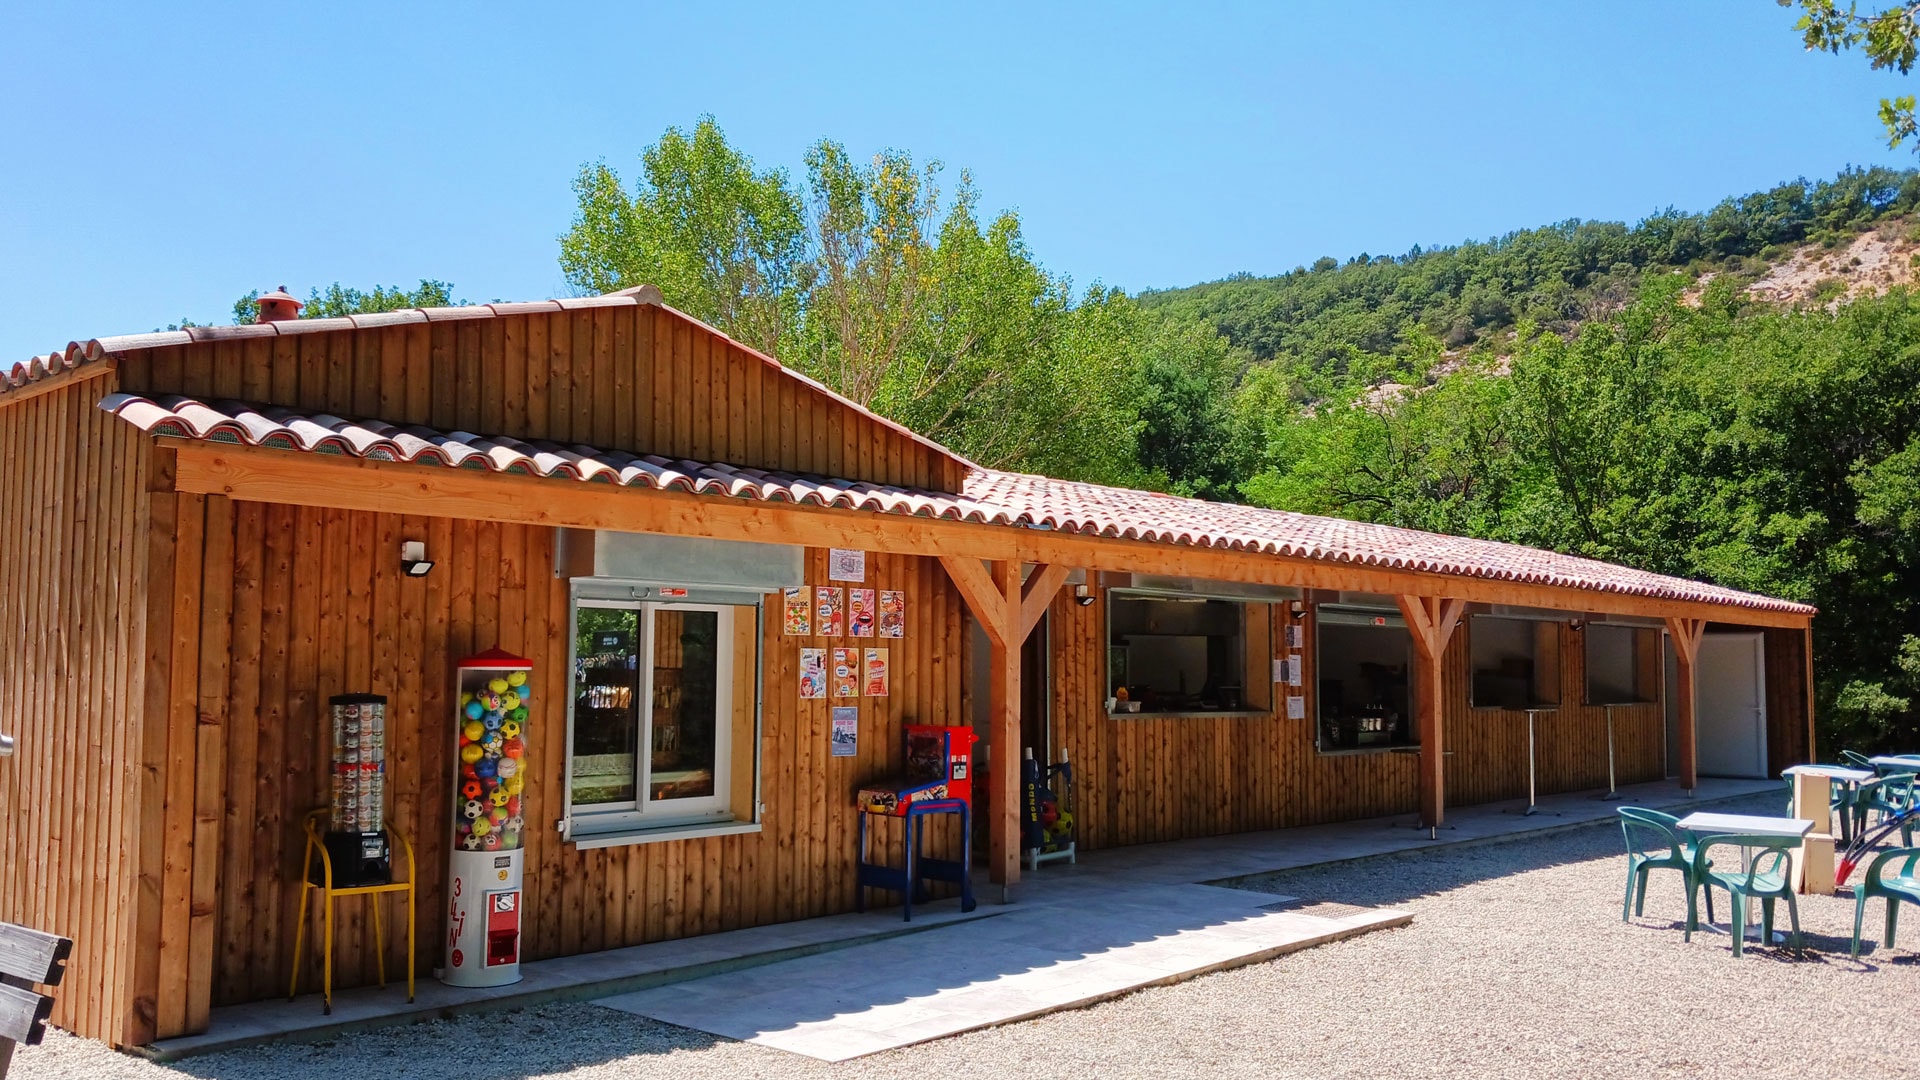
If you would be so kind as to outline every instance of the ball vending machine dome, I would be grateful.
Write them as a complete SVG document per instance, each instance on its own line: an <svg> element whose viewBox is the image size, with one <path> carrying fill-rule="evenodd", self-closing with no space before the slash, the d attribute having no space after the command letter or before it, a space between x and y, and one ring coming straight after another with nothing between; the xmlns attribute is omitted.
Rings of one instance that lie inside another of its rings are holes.
<svg viewBox="0 0 1920 1080"><path fill-rule="evenodd" d="M497 986L519 981L528 762L528 731L531 661L494 649L458 663L455 767L447 948L441 979L449 985L467 987Z"/></svg>

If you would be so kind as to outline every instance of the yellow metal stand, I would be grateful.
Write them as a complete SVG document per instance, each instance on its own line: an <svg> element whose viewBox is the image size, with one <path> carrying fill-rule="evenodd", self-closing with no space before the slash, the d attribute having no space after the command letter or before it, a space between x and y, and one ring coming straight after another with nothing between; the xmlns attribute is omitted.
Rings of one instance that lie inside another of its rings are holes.
<svg viewBox="0 0 1920 1080"><path fill-rule="evenodd" d="M318 890L322 895L324 948L323 953L323 997L325 1014L331 1014L331 993L334 897L339 896L368 895L405 892L407 907L407 1001L413 1003L415 992L415 919L414 860L410 842L388 821L385 829L405 854L406 877L404 881L382 885L341 888L334 888L331 862L320 836L320 824L329 817L329 809L310 811L303 821L307 840L301 876L300 914L297 922L289 1000L297 995L309 893ZM384 945L379 903L376 899L372 906L379 985L385 987ZM322 884L313 884L312 863L317 851L322 864Z"/></svg>

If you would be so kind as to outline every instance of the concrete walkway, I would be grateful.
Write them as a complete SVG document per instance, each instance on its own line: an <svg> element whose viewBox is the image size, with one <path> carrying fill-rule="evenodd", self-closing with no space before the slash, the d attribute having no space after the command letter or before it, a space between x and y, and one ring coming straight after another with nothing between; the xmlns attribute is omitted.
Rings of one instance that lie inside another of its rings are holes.
<svg viewBox="0 0 1920 1080"><path fill-rule="evenodd" d="M1392 818L1134 847L1093 854L1074 867L1052 862L1029 878L1003 917L600 1000L596 1004L832 1062L1104 1000L1148 986L1178 981L1410 921L1413 915L1399 910L1335 909L1268 894L1211 886L1206 881L1432 847L1428 832ZM1621 802L1574 794L1541 799L1535 815L1523 815L1524 805L1495 805L1451 810L1451 825L1438 833L1438 843L1486 841L1609 820L1619 802L1656 806L1708 802L1777 787L1767 782L1705 781L1692 801L1676 785L1645 785L1626 791Z"/></svg>
<svg viewBox="0 0 1920 1080"><path fill-rule="evenodd" d="M913 923L902 923L896 909L815 919L530 963L521 984L481 991L447 988L423 972L414 1004L398 985L340 991L331 1016L323 1015L317 995L215 1008L208 1033L160 1041L144 1051L163 1060L275 1040L323 1038L375 1026L560 1000L589 1000L698 1029L835 1060L1094 1001L1410 920L1408 913L1341 909L1204 884L1259 873L1433 847L1436 841L1402 817L1114 849L1085 856L1077 866L1050 863L1028 876L1010 906L984 900L972 915L961 915L952 901L916 907ZM1452 809L1437 843L1470 843L1609 820L1619 804L1681 808L1780 788L1775 781L1703 780L1694 800L1669 782L1624 788L1619 802L1572 794L1542 798L1537 816L1521 816L1515 803Z"/></svg>

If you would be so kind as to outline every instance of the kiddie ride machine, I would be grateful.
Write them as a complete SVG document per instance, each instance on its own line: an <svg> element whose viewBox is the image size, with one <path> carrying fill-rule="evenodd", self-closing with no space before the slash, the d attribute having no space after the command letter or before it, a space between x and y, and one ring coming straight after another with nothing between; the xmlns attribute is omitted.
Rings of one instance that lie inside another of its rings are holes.
<svg viewBox="0 0 1920 1080"><path fill-rule="evenodd" d="M1033 749L1028 747L1022 765L1022 805L1023 813L1022 844L1030 870L1037 870L1039 863L1063 859L1072 864L1077 862L1072 803L1072 771L1067 754L1063 749L1060 762L1042 767L1034 757Z"/></svg>
<svg viewBox="0 0 1920 1080"><path fill-rule="evenodd" d="M457 749L449 895L449 927L442 981L458 987L486 987L519 982L525 818L523 804L528 773L527 742L530 661L495 649L460 662L458 669Z"/></svg>
<svg viewBox="0 0 1920 1080"><path fill-rule="evenodd" d="M977 737L971 728L907 724L903 729L905 775L863 786L856 794L859 816L856 911L865 910L865 891L869 886L902 893L904 918L910 921L914 899L925 899L925 881L944 881L959 885L963 913L976 908L971 886L971 751ZM897 817L905 820L905 867L899 868L869 862L869 818ZM959 860L936 858L920 854L919 832L923 819L934 814L958 814L961 819Z"/></svg>

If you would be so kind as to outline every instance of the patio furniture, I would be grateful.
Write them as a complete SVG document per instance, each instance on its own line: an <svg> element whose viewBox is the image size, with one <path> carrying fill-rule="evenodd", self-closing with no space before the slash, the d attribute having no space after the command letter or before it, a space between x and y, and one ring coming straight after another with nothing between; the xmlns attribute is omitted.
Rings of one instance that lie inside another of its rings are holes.
<svg viewBox="0 0 1920 1080"><path fill-rule="evenodd" d="M1790 871L1791 852L1802 843L1798 836L1740 834L1703 835L1695 849L1694 876L1710 897L1712 887L1719 887L1729 892L1732 909L1732 952L1736 958L1743 955L1749 901L1759 899L1762 906L1761 941L1766 944L1772 941L1775 901L1784 898L1787 902L1792 928L1790 947L1800 948L1801 935ZM1742 852L1742 869L1732 872L1716 871L1710 854L1714 847L1738 847Z"/></svg>
<svg viewBox="0 0 1920 1080"><path fill-rule="evenodd" d="M1677 827L1682 833L1703 838L1726 834L1786 838L1799 842L1813 829L1814 821L1803 819L1707 812L1696 812L1680 820ZM1741 901L1744 908L1741 924L1743 928L1752 922L1751 897ZM1696 859L1703 839L1696 839Z"/></svg>
<svg viewBox="0 0 1920 1080"><path fill-rule="evenodd" d="M1869 756L1849 750L1842 750L1839 755L1848 765L1869 771L1876 771Z"/></svg>
<svg viewBox="0 0 1920 1080"><path fill-rule="evenodd" d="M1908 754L1878 755L1868 759L1871 766L1882 776L1901 774L1911 774L1920 772L1920 755Z"/></svg>
<svg viewBox="0 0 1920 1080"><path fill-rule="evenodd" d="M1894 947L1899 904L1905 902L1920 906L1920 848L1905 847L1881 852L1869 866L1865 878L1855 891L1856 910L1850 953L1855 959L1859 956L1864 913L1867 901L1876 896L1886 898L1886 930L1882 945ZM1885 873L1891 864L1903 860L1904 864L1896 875L1889 877Z"/></svg>
<svg viewBox="0 0 1920 1080"><path fill-rule="evenodd" d="M1864 826L1865 812L1857 796L1860 784L1873 780L1876 774L1872 768L1820 764L1795 765L1782 771L1789 788L1789 816L1793 815L1792 795L1795 777L1805 775L1825 777L1830 783L1829 811L1838 820L1842 846L1850 844L1857 828Z"/></svg>
<svg viewBox="0 0 1920 1080"><path fill-rule="evenodd" d="M1693 853L1679 829L1677 818L1657 811L1636 807L1619 807L1618 811L1628 852L1629 865L1622 911L1623 922L1629 921L1629 909L1635 915L1643 914L1648 872L1653 869L1673 869L1681 872L1686 892L1687 914L1686 924L1689 935L1696 921L1695 906L1696 882L1693 869ZM1666 854L1646 854L1648 847L1665 847ZM1707 898L1709 922L1713 919L1710 893Z"/></svg>
<svg viewBox="0 0 1920 1080"><path fill-rule="evenodd" d="M1858 794L1861 824L1864 828L1868 811L1878 811L1884 820L1904 813L1915 805L1916 783L1920 781L1920 773L1892 773L1861 784ZM1900 825L1903 845L1912 845L1912 826L1910 821Z"/></svg>

